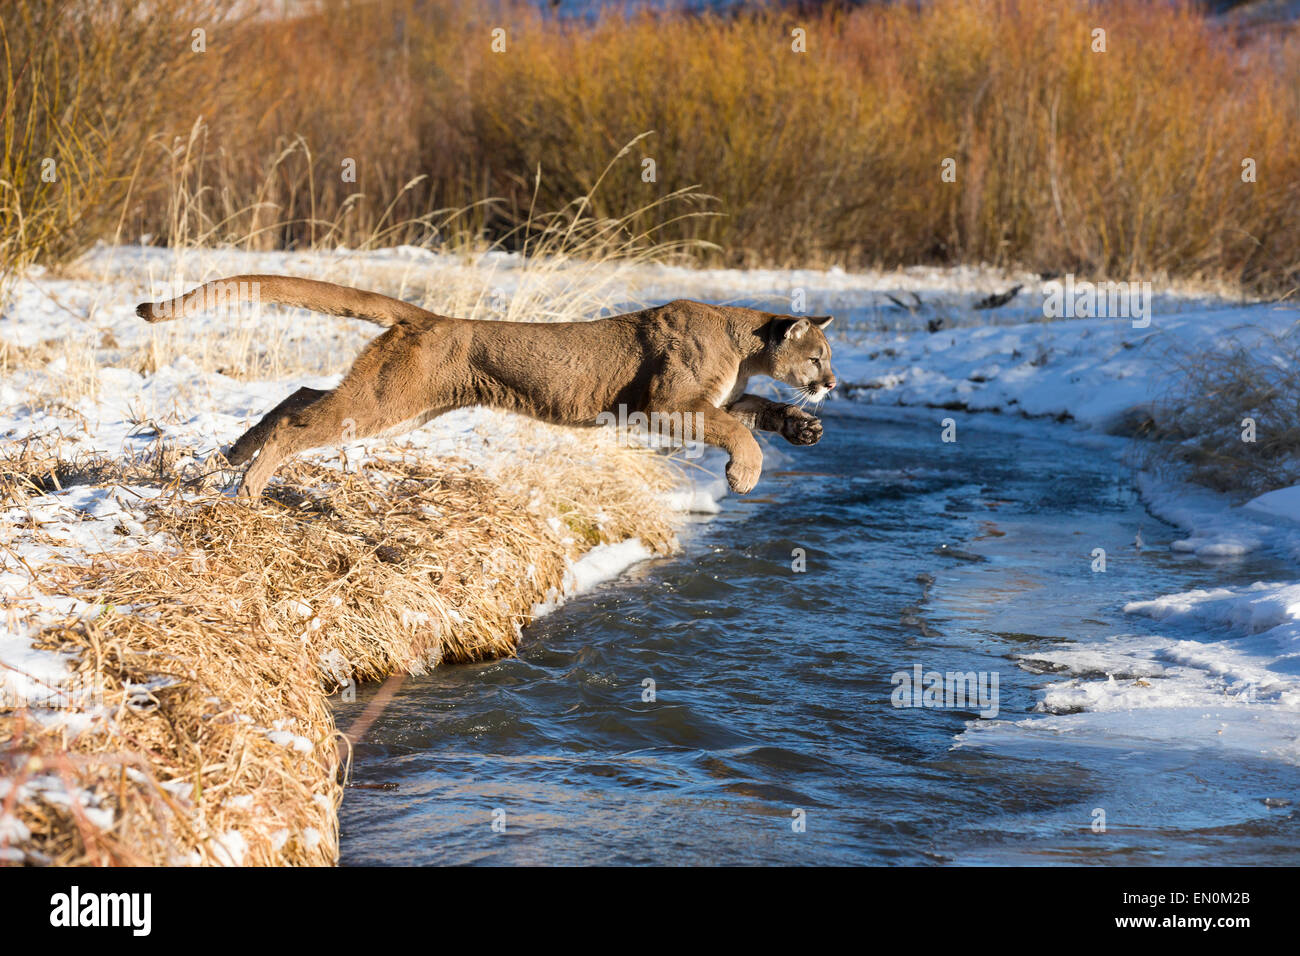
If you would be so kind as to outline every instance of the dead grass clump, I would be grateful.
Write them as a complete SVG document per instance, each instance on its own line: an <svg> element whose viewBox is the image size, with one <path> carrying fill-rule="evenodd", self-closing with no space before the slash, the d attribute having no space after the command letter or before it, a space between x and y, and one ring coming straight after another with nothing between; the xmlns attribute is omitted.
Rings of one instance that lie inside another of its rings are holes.
<svg viewBox="0 0 1300 956"><path fill-rule="evenodd" d="M595 545L638 537L651 551L667 552L676 546L674 523L664 514L661 495L669 491L680 475L671 460L621 442L617 434L605 429L585 430L578 441L571 430L534 421L518 419L522 447L539 450L514 458L494 475L504 488L528 496L531 505L549 517L557 517L580 542L579 552Z"/></svg>
<svg viewBox="0 0 1300 956"><path fill-rule="evenodd" d="M57 864L328 864L336 857L339 755L329 714L306 649L287 635L268 631L232 633L218 604L201 616L187 612L167 592L144 594L165 573L154 556L139 556L134 567L150 612L142 616L107 604L95 619L45 631L35 645L72 655L76 661L70 680L98 688L99 716L85 729L34 721L34 709L0 716L0 752L13 801L9 809L31 836L19 845L31 861Z"/></svg>
<svg viewBox="0 0 1300 956"><path fill-rule="evenodd" d="M212 487L213 480L224 472L200 464L193 458L194 450L156 440L144 449L117 457L77 449L77 441L69 435L50 433L29 436L17 441L0 442L0 507L21 506L28 498L62 491L67 488L88 485L102 487L124 484L158 485L193 491Z"/></svg>
<svg viewBox="0 0 1300 956"><path fill-rule="evenodd" d="M1149 463L1177 468L1188 479L1238 498L1251 498L1270 490L1300 484L1300 339L1293 331L1279 335L1248 328L1234 345L1216 352L1173 353L1171 386L1153 409L1149 436L1157 440L1144 449Z"/></svg>
<svg viewBox="0 0 1300 956"><path fill-rule="evenodd" d="M42 587L94 603L99 611L42 632L39 645L69 654L75 684L95 687L102 704L89 730L39 722L23 711L0 715L0 760L13 784L0 812L18 820L19 846L32 861L55 863L167 863L328 864L336 857L341 752L325 696L352 682L512 654L536 604L559 593L567 561L597 544L635 534L658 551L673 546L673 529L652 491L672 482L660 458L610 443L580 461L558 446L491 478L454 462L431 465L384 459L354 474L302 461L284 467L268 501L254 508L223 496L165 496L148 504L150 530L164 532L175 552L138 550L94 557L88 565L53 565L42 569Z"/></svg>
<svg viewBox="0 0 1300 956"><path fill-rule="evenodd" d="M9 455L0 456L0 507L21 504L29 497L48 494L79 485L104 483L120 472L117 463L96 455L85 455L72 459L50 454L31 444Z"/></svg>

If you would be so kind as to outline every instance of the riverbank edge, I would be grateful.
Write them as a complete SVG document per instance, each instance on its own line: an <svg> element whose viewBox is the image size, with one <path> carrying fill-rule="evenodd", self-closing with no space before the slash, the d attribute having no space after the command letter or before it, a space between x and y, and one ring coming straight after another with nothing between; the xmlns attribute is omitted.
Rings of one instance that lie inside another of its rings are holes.
<svg viewBox="0 0 1300 956"><path fill-rule="evenodd" d="M350 751L325 699L356 684L448 663L512 655L523 626L577 590L649 555L674 551L679 512L700 505L700 490L683 492L682 477L663 457L609 443L579 462L555 456L555 469L530 469L527 487L514 476L449 465L384 467L352 476L305 463L288 471L278 500L250 509L220 495L150 504L147 530L165 535L174 547L112 553L42 571L42 586L68 600L67 620L41 630L33 644L67 657L71 684L95 687L94 704L40 720L33 709L0 714L0 741L8 766L0 797L0 862L67 865L332 865L338 859L338 814ZM381 541L370 518L376 504L390 513ZM393 519L396 501L423 503ZM321 587L330 574L343 583Z"/></svg>

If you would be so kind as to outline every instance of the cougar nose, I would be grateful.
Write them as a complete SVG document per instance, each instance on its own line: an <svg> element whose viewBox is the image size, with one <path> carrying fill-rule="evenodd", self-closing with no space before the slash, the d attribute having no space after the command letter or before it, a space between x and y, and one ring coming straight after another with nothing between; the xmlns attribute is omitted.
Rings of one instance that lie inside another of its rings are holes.
<svg viewBox="0 0 1300 956"><path fill-rule="evenodd" d="M827 382L825 386L829 392L834 389L837 383L835 379L832 379Z"/></svg>

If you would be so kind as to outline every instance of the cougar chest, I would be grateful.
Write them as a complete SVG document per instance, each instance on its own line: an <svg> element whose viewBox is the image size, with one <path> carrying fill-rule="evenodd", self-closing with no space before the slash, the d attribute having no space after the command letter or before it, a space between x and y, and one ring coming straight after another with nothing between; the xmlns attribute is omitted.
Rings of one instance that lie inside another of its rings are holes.
<svg viewBox="0 0 1300 956"><path fill-rule="evenodd" d="M725 408L745 393L748 377L737 372L720 383L715 399L712 403L716 408Z"/></svg>

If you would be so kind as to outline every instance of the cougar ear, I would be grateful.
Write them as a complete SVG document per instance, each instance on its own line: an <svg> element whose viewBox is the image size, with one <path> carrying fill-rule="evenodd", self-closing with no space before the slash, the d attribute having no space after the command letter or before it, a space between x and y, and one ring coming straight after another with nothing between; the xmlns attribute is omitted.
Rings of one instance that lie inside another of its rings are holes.
<svg viewBox="0 0 1300 956"><path fill-rule="evenodd" d="M773 320L771 324L772 331L771 336L773 341L779 341L783 339L799 339L807 332L810 327L807 317L782 317Z"/></svg>
<svg viewBox="0 0 1300 956"><path fill-rule="evenodd" d="M808 316L808 321L818 328L823 330L832 322L834 317L828 315L826 316Z"/></svg>

